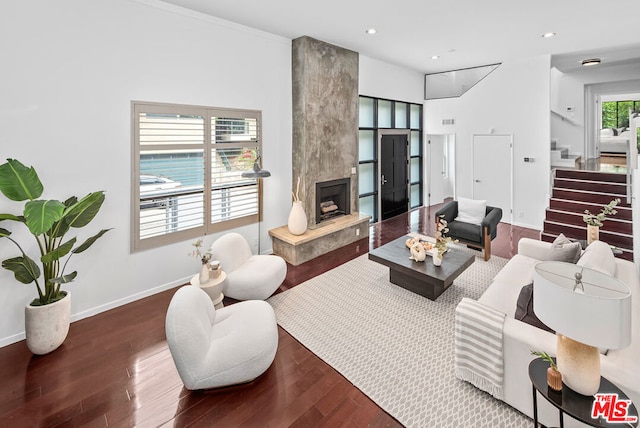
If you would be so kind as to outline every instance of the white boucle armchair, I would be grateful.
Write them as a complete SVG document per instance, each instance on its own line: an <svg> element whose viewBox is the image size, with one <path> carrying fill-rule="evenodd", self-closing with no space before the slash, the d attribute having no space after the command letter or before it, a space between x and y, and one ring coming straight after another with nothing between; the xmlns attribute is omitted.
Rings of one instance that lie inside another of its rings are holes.
<svg viewBox="0 0 640 428"><path fill-rule="evenodd" d="M257 299L263 300L272 295L285 279L287 271L286 263L281 257L273 255L253 255L250 246L244 237L237 233L233 232L224 235L215 241L210 248L213 259L220 261L222 270L227 274L227 281L223 291L224 295L239 300Z"/></svg>
<svg viewBox="0 0 640 428"><path fill-rule="evenodd" d="M274 360L278 344L278 331L273 308L266 302L258 300L241 302L219 309L215 309L207 293L195 285L182 286L174 295L168 309L165 323L167 342L178 372L186 388L190 390L208 389L249 382L255 379L268 369Z"/></svg>

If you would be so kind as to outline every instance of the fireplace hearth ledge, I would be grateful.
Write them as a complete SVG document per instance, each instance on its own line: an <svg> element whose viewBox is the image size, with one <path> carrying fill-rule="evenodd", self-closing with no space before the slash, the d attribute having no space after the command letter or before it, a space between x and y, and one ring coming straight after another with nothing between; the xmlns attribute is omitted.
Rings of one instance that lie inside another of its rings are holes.
<svg viewBox="0 0 640 428"><path fill-rule="evenodd" d="M330 219L331 224L314 229L308 229L303 235L294 235L289 232L286 225L268 231L273 241L273 253L280 256L292 265L296 266L349 244L369 237L369 226L370 216L358 212L354 212L349 215Z"/></svg>

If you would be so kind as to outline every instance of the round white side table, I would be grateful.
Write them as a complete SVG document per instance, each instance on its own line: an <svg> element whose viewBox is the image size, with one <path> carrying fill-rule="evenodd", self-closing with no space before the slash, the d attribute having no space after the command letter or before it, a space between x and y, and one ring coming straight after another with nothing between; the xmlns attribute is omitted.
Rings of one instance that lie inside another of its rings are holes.
<svg viewBox="0 0 640 428"><path fill-rule="evenodd" d="M226 273L223 271L221 271L220 275L214 278L210 278L208 282L200 285L199 278L199 274L194 275L190 280L191 285L198 286L208 294L212 301L214 305L215 309L220 309L224 307L223 301L224 295L222 291L226 282Z"/></svg>

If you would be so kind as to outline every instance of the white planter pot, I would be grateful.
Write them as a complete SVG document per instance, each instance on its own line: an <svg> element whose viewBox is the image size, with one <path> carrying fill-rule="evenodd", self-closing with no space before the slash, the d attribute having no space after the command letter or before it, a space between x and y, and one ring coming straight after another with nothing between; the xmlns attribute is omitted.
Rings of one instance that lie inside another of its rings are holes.
<svg viewBox="0 0 640 428"><path fill-rule="evenodd" d="M307 227L307 218L301 201L297 201L293 203L289 216L288 221L288 229L291 234L296 235L301 235L306 231Z"/></svg>
<svg viewBox="0 0 640 428"><path fill-rule="evenodd" d="M38 306L32 306L27 304L25 308L25 326L26 342L29 350L36 355L43 355L51 352L58 348L65 340L69 331L71 300L70 294L67 290L65 297L58 301L48 305Z"/></svg>

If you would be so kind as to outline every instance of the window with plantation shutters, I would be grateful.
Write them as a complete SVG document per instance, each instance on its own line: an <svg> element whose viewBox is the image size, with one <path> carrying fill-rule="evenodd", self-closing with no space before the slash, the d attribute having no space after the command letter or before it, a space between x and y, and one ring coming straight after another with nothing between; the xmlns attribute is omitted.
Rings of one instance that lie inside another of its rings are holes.
<svg viewBox="0 0 640 428"><path fill-rule="evenodd" d="M133 251L150 248L244 225L258 221L260 192L258 179L243 178L241 174L252 167L260 148L261 111L243 110L137 102L133 102L134 163L133 168Z"/></svg>

